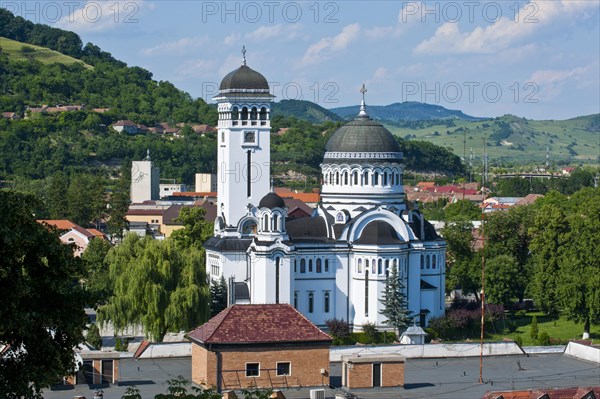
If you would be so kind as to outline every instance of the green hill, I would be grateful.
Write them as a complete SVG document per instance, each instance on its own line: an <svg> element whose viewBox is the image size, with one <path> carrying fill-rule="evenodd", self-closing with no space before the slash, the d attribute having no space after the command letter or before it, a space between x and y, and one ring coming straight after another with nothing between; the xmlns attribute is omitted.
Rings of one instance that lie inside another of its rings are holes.
<svg viewBox="0 0 600 399"><path fill-rule="evenodd" d="M434 121L400 124L385 123L387 127L395 134L406 139L425 140L440 146L451 148L455 154L462 156L465 149L468 158L471 148L476 158L480 158L483 152L484 138L487 152L491 161L526 163L545 163L547 148L552 163L565 162L592 163L597 162L600 149L600 113L561 121L553 120L536 121L511 115L506 115L498 118L475 121L454 120L450 121Z"/></svg>
<svg viewBox="0 0 600 399"><path fill-rule="evenodd" d="M93 68L92 66L87 64L82 61L53 50L43 47L25 43L5 38L6 37L0 37L0 48L2 49L2 53L8 55L9 59L15 61L38 61L44 64L50 64L57 63L65 65L80 64L89 69Z"/></svg>
<svg viewBox="0 0 600 399"><path fill-rule="evenodd" d="M290 116L313 123L322 123L328 121L341 121L342 119L336 114L316 104L309 101L297 100L283 100L272 105L272 115L275 116L281 115L282 116Z"/></svg>

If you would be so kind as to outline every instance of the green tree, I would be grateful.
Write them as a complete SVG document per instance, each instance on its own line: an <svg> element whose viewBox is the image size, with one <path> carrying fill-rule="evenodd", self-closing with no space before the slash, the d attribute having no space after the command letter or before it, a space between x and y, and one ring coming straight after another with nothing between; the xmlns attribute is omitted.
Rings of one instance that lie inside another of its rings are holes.
<svg viewBox="0 0 600 399"><path fill-rule="evenodd" d="M447 252L446 256L447 270L447 279L446 288L448 292L460 288L464 295L474 294L479 299L478 293L481 285L481 266L480 257L476 257L473 248L475 239L473 233L473 226L471 222L467 221L447 222L442 231L442 235L447 243Z"/></svg>
<svg viewBox="0 0 600 399"><path fill-rule="evenodd" d="M111 295L112 289L108 271L108 264L106 260L107 255L112 246L107 240L96 238L91 240L82 255L82 259L85 265L86 269L85 287L88 294L88 305L95 306L104 303Z"/></svg>
<svg viewBox="0 0 600 399"><path fill-rule="evenodd" d="M183 229L177 230L172 233L171 237L177 244L181 248L189 248L191 247L202 248L202 244L210 237L213 235L213 224L205 220L205 209L200 207L182 207L180 213L176 220L184 225Z"/></svg>
<svg viewBox="0 0 600 399"><path fill-rule="evenodd" d="M524 278L520 273L517 261L513 256L507 255L499 255L485 262L485 294L488 302L499 304L503 304L505 308L511 306L514 300L520 293L520 287L525 284Z"/></svg>
<svg viewBox="0 0 600 399"><path fill-rule="evenodd" d="M481 219L481 211L472 201L468 200L460 200L456 202L448 204L444 209L445 219L447 221L458 221L465 220L469 221Z"/></svg>
<svg viewBox="0 0 600 399"><path fill-rule="evenodd" d="M123 237L124 232L128 225L128 223L125 217L129 207L130 201L130 189L131 179L130 162L126 162L121 168L120 176L112 191L108 204L108 217L107 226L109 235L120 241Z"/></svg>
<svg viewBox="0 0 600 399"><path fill-rule="evenodd" d="M211 279L210 293L211 299L211 305L210 307L211 317L215 316L227 307L228 298L228 294L227 283L224 277L222 275L219 280L215 280Z"/></svg>
<svg viewBox="0 0 600 399"><path fill-rule="evenodd" d="M86 325L83 290L77 282L84 273L81 261L73 256L71 248L61 243L58 232L36 222L32 211L36 200L31 196L8 190L0 190L0 212L3 216L3 221L0 225L0 312L0 343L9 346L0 363L0 397L12 399L21 398L41 398L40 391L73 372L75 365L74 348L84 341L83 332Z"/></svg>
<svg viewBox="0 0 600 399"><path fill-rule="evenodd" d="M120 245L112 249L107 256L110 277L114 292L106 304L100 307L98 315L101 322L111 321L118 331L136 323L141 324L148 337L155 341L161 341L166 333L192 329L209 319L210 292L206 280L204 252L192 246L183 252L177 248L173 240L169 239L162 241L152 240L149 236L142 239L134 234L128 234Z"/></svg>
<svg viewBox="0 0 600 399"><path fill-rule="evenodd" d="M567 215L570 230L563 235L564 251L560 257L560 271L559 275L560 283L557 290L563 312L568 318L584 325L584 337L589 337L590 324L600 322L600 233L600 189L586 188L574 194L569 200L568 206L571 212Z"/></svg>
<svg viewBox="0 0 600 399"><path fill-rule="evenodd" d="M101 338L99 329L96 323L92 323L88 328L88 331L86 337L86 341L92 346L98 350L102 348L102 338Z"/></svg>
<svg viewBox="0 0 600 399"><path fill-rule="evenodd" d="M533 268L529 246L531 238L529 231L530 226L533 224L534 208L531 206L514 206L506 211L500 212L494 212L486 216L485 229L486 251L486 258L491 259L503 255L507 255L513 257L516 262L518 273L518 278L511 282L512 288L516 298L522 301L529 282L533 274ZM494 285L494 280L490 282Z"/></svg>
<svg viewBox="0 0 600 399"><path fill-rule="evenodd" d="M143 399L140 392L139 388L136 387L138 386L128 386L124 394L121 398L122 399Z"/></svg>
<svg viewBox="0 0 600 399"><path fill-rule="evenodd" d="M538 326L537 316L534 315L532 318L530 328L530 336L533 340L537 340L539 331Z"/></svg>
<svg viewBox="0 0 600 399"><path fill-rule="evenodd" d="M561 207L551 203L542 203L536 210L533 224L530 230L532 237L530 248L532 254L534 266L534 274L531 281L530 290L538 307L551 314L557 314L560 307L560 297L557 290L561 284L560 273L562 252L567 248L568 243L564 242L565 236L569 229L567 218L563 209L565 198Z"/></svg>
<svg viewBox="0 0 600 399"><path fill-rule="evenodd" d="M97 221L102 215L105 210L104 188L102 184L102 180L94 176L85 174L80 174L72 177L69 187L66 194L69 212L68 216L70 220L79 225L86 227L91 223Z"/></svg>
<svg viewBox="0 0 600 399"><path fill-rule="evenodd" d="M405 294L405 287L402 280L399 276L397 267L392 267L386 280L386 285L383 293L383 297L380 301L384 308L378 312L387 318L384 322L384 324L391 325L398 334L404 328L410 323L411 317L411 313L408 309L408 305Z"/></svg>

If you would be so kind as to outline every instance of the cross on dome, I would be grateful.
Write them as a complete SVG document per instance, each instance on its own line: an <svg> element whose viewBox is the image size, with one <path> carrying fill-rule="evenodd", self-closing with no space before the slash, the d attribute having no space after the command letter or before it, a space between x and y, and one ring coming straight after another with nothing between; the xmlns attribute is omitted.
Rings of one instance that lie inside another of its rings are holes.
<svg viewBox="0 0 600 399"><path fill-rule="evenodd" d="M366 111L365 98L365 94L367 91L364 82L360 90L360 91L362 95L362 99L360 109L360 113L359 111L358 117L368 117L368 115Z"/></svg>
<svg viewBox="0 0 600 399"><path fill-rule="evenodd" d="M246 49L244 44L242 49L243 59L243 65L246 65Z"/></svg>

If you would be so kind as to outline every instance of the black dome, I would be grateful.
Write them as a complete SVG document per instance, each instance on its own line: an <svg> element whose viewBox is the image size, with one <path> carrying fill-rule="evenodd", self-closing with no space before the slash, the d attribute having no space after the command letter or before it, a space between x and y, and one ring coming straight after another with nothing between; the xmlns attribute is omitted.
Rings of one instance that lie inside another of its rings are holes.
<svg viewBox="0 0 600 399"><path fill-rule="evenodd" d="M259 90L269 92L269 87L266 78L261 74L245 65L242 65L241 67L231 72L224 77L220 85L220 91L227 90L233 91L238 90Z"/></svg>
<svg viewBox="0 0 600 399"><path fill-rule="evenodd" d="M259 203L259 208L267 208L271 209L278 208L284 208L285 206L285 202L280 196L273 192L270 192L261 199Z"/></svg>
<svg viewBox="0 0 600 399"><path fill-rule="evenodd" d="M331 137L326 146L326 152L337 152L382 153L400 153L401 150L396 140L390 131L385 128L382 124L368 117L359 117L339 128Z"/></svg>

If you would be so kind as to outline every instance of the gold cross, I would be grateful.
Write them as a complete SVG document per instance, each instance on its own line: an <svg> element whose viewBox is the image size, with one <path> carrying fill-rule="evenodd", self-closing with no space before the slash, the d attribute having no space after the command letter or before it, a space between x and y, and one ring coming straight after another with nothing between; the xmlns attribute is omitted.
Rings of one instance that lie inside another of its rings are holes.
<svg viewBox="0 0 600 399"><path fill-rule="evenodd" d="M365 96L365 92L366 94L367 90L364 83L363 82L362 89L361 87L360 91L362 94L362 98L364 102Z"/></svg>

